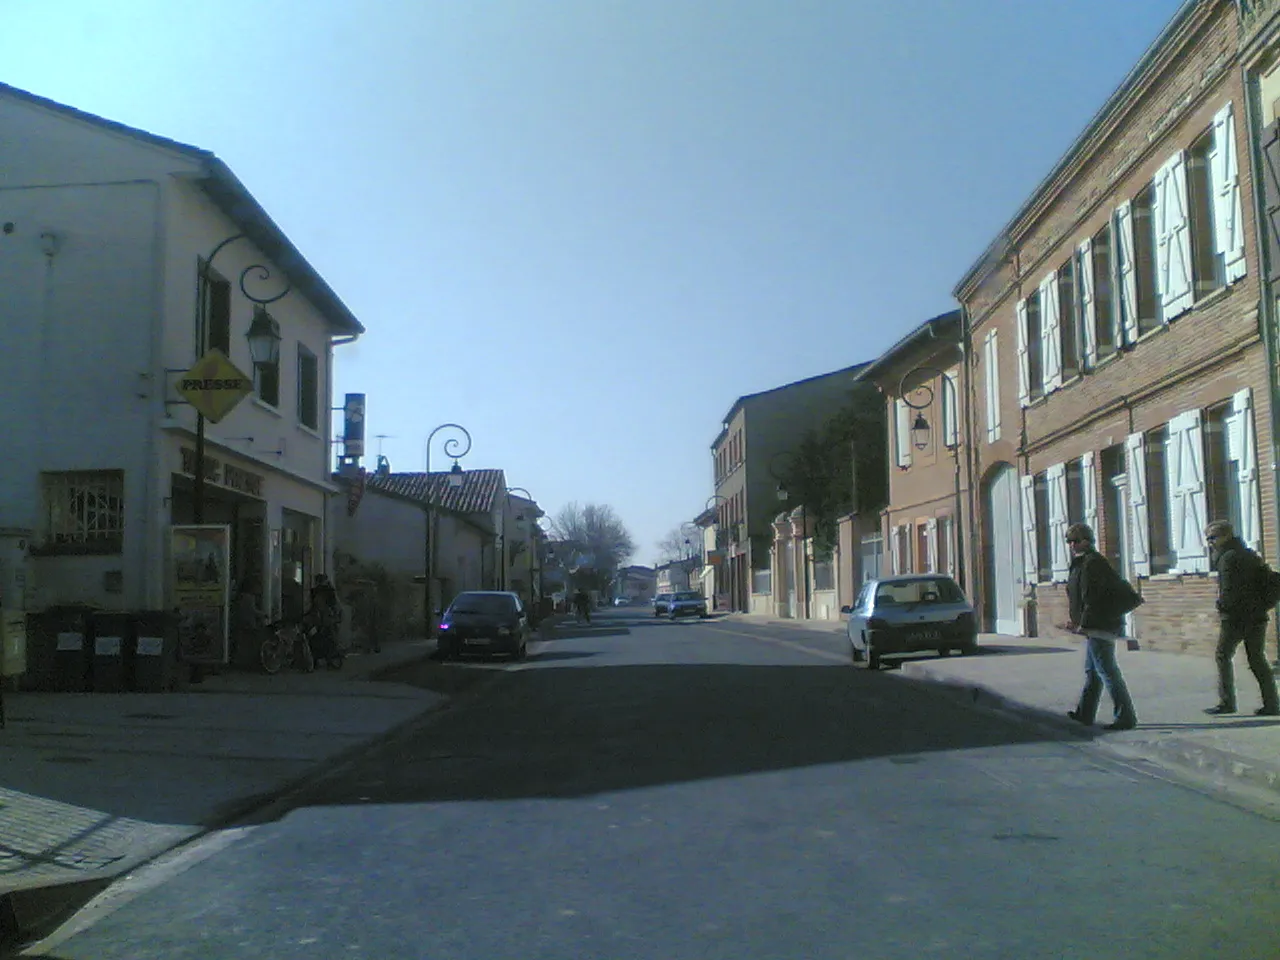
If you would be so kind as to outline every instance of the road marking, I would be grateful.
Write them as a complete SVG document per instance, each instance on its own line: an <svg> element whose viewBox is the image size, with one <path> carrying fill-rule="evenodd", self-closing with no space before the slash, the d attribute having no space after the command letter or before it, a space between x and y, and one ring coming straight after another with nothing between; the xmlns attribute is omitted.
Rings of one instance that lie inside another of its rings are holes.
<svg viewBox="0 0 1280 960"><path fill-rule="evenodd" d="M711 624L706 624L707 629L724 634L734 635L787 648L843 664L851 662L849 657L833 653L829 651L810 647L798 642L722 628Z"/></svg>

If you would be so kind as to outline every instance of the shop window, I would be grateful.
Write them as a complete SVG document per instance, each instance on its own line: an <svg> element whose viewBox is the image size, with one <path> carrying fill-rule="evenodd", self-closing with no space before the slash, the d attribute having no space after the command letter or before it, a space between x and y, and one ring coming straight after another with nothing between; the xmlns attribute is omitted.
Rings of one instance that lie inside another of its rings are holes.
<svg viewBox="0 0 1280 960"><path fill-rule="evenodd" d="M124 472L119 470L45 473L41 477L44 511L44 541L40 553L117 554L122 551L124 527Z"/></svg>

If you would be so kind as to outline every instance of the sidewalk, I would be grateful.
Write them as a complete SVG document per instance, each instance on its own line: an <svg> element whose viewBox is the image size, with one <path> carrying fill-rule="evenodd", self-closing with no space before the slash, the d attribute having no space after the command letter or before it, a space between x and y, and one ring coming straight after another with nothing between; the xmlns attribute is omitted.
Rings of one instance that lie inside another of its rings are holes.
<svg viewBox="0 0 1280 960"><path fill-rule="evenodd" d="M416 687L370 680L375 671L425 658L433 647L427 640L388 643L381 653L350 654L342 671L218 674L178 692L153 694L59 693L5 693L8 726L0 731L0 951L15 927L27 930L70 901L81 900L117 876L198 835L228 823L444 702L444 695Z"/></svg>
<svg viewBox="0 0 1280 960"><path fill-rule="evenodd" d="M1083 680L1083 643L1071 639L1054 640L981 634L981 655L970 657L921 656L901 659L901 677L940 683L972 703L1019 714L1069 736L1086 739L1124 759L1153 761L1186 769L1224 791L1260 791L1269 804L1280 803L1280 719L1253 716L1261 701L1257 685L1240 650L1234 663L1240 713L1227 717L1210 717L1203 712L1217 702L1215 665L1211 657L1127 649L1124 643L1117 644L1119 663L1136 705L1140 724L1132 731L1105 732L1100 725L1110 721L1111 702L1104 692L1096 726L1086 729L1068 718L1065 711L1074 708ZM740 614L733 618L759 624L784 625L826 633L844 634L844 622L795 621Z"/></svg>

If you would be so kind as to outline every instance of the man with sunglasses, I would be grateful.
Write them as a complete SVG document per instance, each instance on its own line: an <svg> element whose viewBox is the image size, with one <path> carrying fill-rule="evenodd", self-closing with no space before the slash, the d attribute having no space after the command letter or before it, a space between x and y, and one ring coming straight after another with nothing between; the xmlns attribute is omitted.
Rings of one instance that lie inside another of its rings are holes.
<svg viewBox="0 0 1280 960"><path fill-rule="evenodd" d="M1067 584L1069 619L1065 629L1086 636L1085 682L1076 709L1068 712L1068 716L1080 723L1090 725L1094 722L1104 684L1113 702L1113 722L1104 727L1108 730L1129 730L1137 725L1135 708L1116 659L1116 641L1123 631L1123 611L1117 606L1115 584L1120 577L1095 547L1093 528L1083 523L1074 523L1067 528L1066 537L1072 556Z"/></svg>
<svg viewBox="0 0 1280 960"><path fill-rule="evenodd" d="M1206 711L1210 715L1232 714L1237 710L1232 658L1243 641L1250 669L1260 686L1263 706L1255 712L1260 716L1280 716L1280 706L1275 679L1265 657L1265 634L1268 621L1268 611L1263 593L1263 566L1260 558L1235 534L1231 524L1225 521L1215 521L1206 527L1205 538L1210 551L1210 565L1218 574L1218 594L1217 607L1220 619L1220 632L1215 657L1218 673L1218 704Z"/></svg>

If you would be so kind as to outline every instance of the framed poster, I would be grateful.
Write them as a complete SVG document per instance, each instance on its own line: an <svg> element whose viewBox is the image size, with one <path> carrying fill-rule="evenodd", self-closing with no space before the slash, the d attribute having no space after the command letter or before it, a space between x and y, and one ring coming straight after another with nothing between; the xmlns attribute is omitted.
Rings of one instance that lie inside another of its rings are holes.
<svg viewBox="0 0 1280 960"><path fill-rule="evenodd" d="M230 527L226 525L173 525L171 529L170 549L171 601L178 615L178 646L181 660L192 663L227 663L229 659Z"/></svg>

